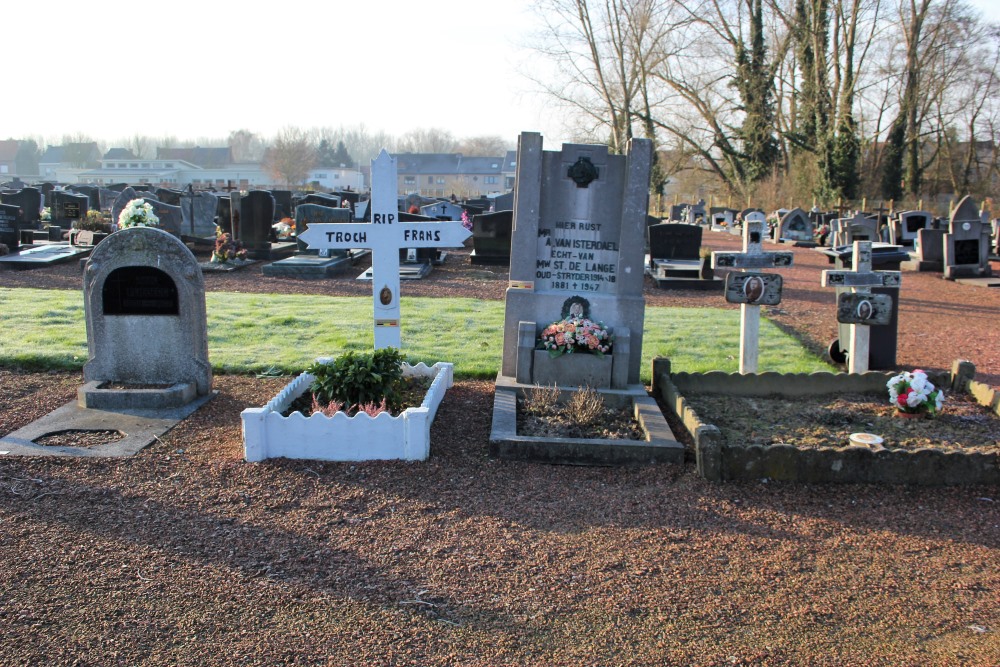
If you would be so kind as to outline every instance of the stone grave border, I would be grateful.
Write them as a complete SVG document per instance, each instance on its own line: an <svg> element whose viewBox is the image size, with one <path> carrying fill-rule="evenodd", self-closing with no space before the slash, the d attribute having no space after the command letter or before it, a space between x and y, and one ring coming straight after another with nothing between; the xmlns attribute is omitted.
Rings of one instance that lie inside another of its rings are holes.
<svg viewBox="0 0 1000 667"><path fill-rule="evenodd" d="M885 393L887 381L897 373L872 371L861 374L822 372L807 374L783 374L771 372L745 375L715 371L704 373L671 373L669 359L653 359L653 391L674 414L694 439L698 475L712 481L755 481L764 478L780 481L803 483L862 483L934 486L951 485L1000 484L1000 453L946 451L931 447L913 450L891 449L874 450L867 447L852 445L808 449L789 444L743 446L722 444L720 429L704 420L688 404L682 393L697 387L698 393L762 397L770 395L798 397L848 393ZM971 363L956 361L951 372L930 373L932 383L951 388L951 392L964 391L1000 417L1000 392L973 380L974 368Z"/></svg>
<svg viewBox="0 0 1000 667"><path fill-rule="evenodd" d="M297 412L287 417L281 414L297 398L306 392L315 378L305 371L299 375L262 408L246 408L241 414L245 459L250 463L278 457L332 461L399 460L422 461L430 456L430 428L447 390L453 383L453 363L439 362L430 367L422 362L414 366L404 362L402 366L404 377L429 377L434 378L420 406L408 408L395 417L383 412L373 418L364 413L350 417L342 412L330 417L320 414L311 414L308 418Z"/></svg>
<svg viewBox="0 0 1000 667"><path fill-rule="evenodd" d="M608 405L620 407L631 403L634 415L646 435L644 440L563 438L517 435L517 398L534 385L519 384L512 379L497 375L492 424L489 442L489 453L492 458L574 465L610 465L664 463L684 463L684 446L676 440L655 400L648 396L643 385L635 385L623 390L597 389ZM570 387L560 387L561 401L577 390Z"/></svg>

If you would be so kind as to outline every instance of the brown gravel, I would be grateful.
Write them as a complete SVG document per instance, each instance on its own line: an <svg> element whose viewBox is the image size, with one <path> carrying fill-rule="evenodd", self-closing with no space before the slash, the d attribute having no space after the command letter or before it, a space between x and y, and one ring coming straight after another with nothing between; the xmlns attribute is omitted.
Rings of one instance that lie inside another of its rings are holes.
<svg viewBox="0 0 1000 667"><path fill-rule="evenodd" d="M705 483L688 465L623 468L561 467L490 460L486 454L492 403L492 382L459 381L448 393L432 429L432 458L425 463L340 464L281 460L243 463L239 412L268 400L287 380L221 375L214 383L220 395L144 451L129 459L0 459L0 589L1 665L1000 665L1000 496L995 488L925 488ZM991 384L998 385L998 292L954 285L938 278L906 273L900 328L900 364L945 369L956 356L972 359ZM70 400L83 379L77 374L0 371L0 433L8 433ZM796 250L796 267L788 272L779 321L822 348L835 330L832 294L818 287L817 262L807 279L809 255ZM463 264L461 250L425 282L403 285L406 295L458 294L500 299L504 272ZM209 289L367 294L370 287L346 280L312 282L263 278L252 266L241 275L206 275ZM79 267L0 274L0 285L80 287ZM719 305L722 296L651 291L652 305Z"/></svg>

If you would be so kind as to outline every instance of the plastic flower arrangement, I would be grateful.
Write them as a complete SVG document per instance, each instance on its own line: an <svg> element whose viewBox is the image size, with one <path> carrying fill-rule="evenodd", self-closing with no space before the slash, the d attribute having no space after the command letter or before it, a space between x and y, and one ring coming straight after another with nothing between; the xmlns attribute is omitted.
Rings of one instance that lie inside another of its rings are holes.
<svg viewBox="0 0 1000 667"><path fill-rule="evenodd" d="M210 261L214 263L224 263L238 260L242 261L247 259L247 251L240 241L233 239L230 233L224 232L220 229L217 229L215 248L211 257Z"/></svg>
<svg viewBox="0 0 1000 667"><path fill-rule="evenodd" d="M43 222L51 222L51 207L44 207L41 211L40 216L40 220Z"/></svg>
<svg viewBox="0 0 1000 667"><path fill-rule="evenodd" d="M295 237L295 229L294 220L287 217L272 225L272 226L278 239L289 239Z"/></svg>
<svg viewBox="0 0 1000 667"><path fill-rule="evenodd" d="M472 231L473 226L471 218L466 210L463 210L461 216L461 223L463 227L467 230Z"/></svg>
<svg viewBox="0 0 1000 667"><path fill-rule="evenodd" d="M941 410L944 400L944 392L936 387L929 380L926 373L918 368L911 372L904 372L891 378L887 383L889 394L890 403L899 411L912 414L923 413L933 415Z"/></svg>
<svg viewBox="0 0 1000 667"><path fill-rule="evenodd" d="M603 323L593 321L585 318L571 317L552 323L541 332L538 343L538 349L548 350L550 356L554 358L564 354L579 353L587 353L601 356L611 352L613 344L613 338Z"/></svg>
<svg viewBox="0 0 1000 667"><path fill-rule="evenodd" d="M159 219L153 212L152 206L147 202L142 199L132 199L121 212L117 221L119 228L123 229L133 227L153 227L158 226Z"/></svg>

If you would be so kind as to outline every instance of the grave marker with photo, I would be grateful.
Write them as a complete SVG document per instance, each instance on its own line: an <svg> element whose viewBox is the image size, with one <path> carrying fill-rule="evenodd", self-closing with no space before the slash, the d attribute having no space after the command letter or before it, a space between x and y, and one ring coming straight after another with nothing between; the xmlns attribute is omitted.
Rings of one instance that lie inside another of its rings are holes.
<svg viewBox="0 0 1000 667"><path fill-rule="evenodd" d="M992 270L989 263L990 235L990 226L984 223L978 207L970 196L965 196L950 216L949 231L944 236L943 254L944 274L945 279L966 278L980 278L992 276Z"/></svg>

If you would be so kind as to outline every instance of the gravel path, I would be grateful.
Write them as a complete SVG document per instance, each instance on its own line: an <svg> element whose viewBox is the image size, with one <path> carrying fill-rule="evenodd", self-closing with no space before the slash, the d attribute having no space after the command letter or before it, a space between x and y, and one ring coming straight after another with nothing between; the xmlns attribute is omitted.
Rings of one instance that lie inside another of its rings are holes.
<svg viewBox="0 0 1000 667"><path fill-rule="evenodd" d="M135 458L121 460L0 459L1 665L1000 665L1000 495L995 488L910 489L863 486L797 486L763 482L717 485L698 479L691 465L624 468L561 467L490 460L486 451L492 405L492 383L462 380L448 393L432 431L432 458L424 463L336 464L280 460L256 464L243 463L239 412L268 400L287 380L219 376L216 398ZM899 363L944 369L958 356L969 357L994 385L1000 384L997 332L1000 292L954 285L932 275L904 274ZM825 346L835 333L832 291L819 288L819 255L796 249L796 266L785 273L785 301L770 315L814 346ZM71 399L82 380L79 374L0 371L0 433L8 433ZM404 295L450 294L502 299L504 271L469 266L461 250L428 280L403 286ZM237 276L206 276L211 290L368 294L352 280L306 281L267 279L254 267ZM0 275L0 287L80 287L78 266ZM650 305L722 305L722 296L648 289ZM739 241L709 233L705 241L719 248L735 247Z"/></svg>

